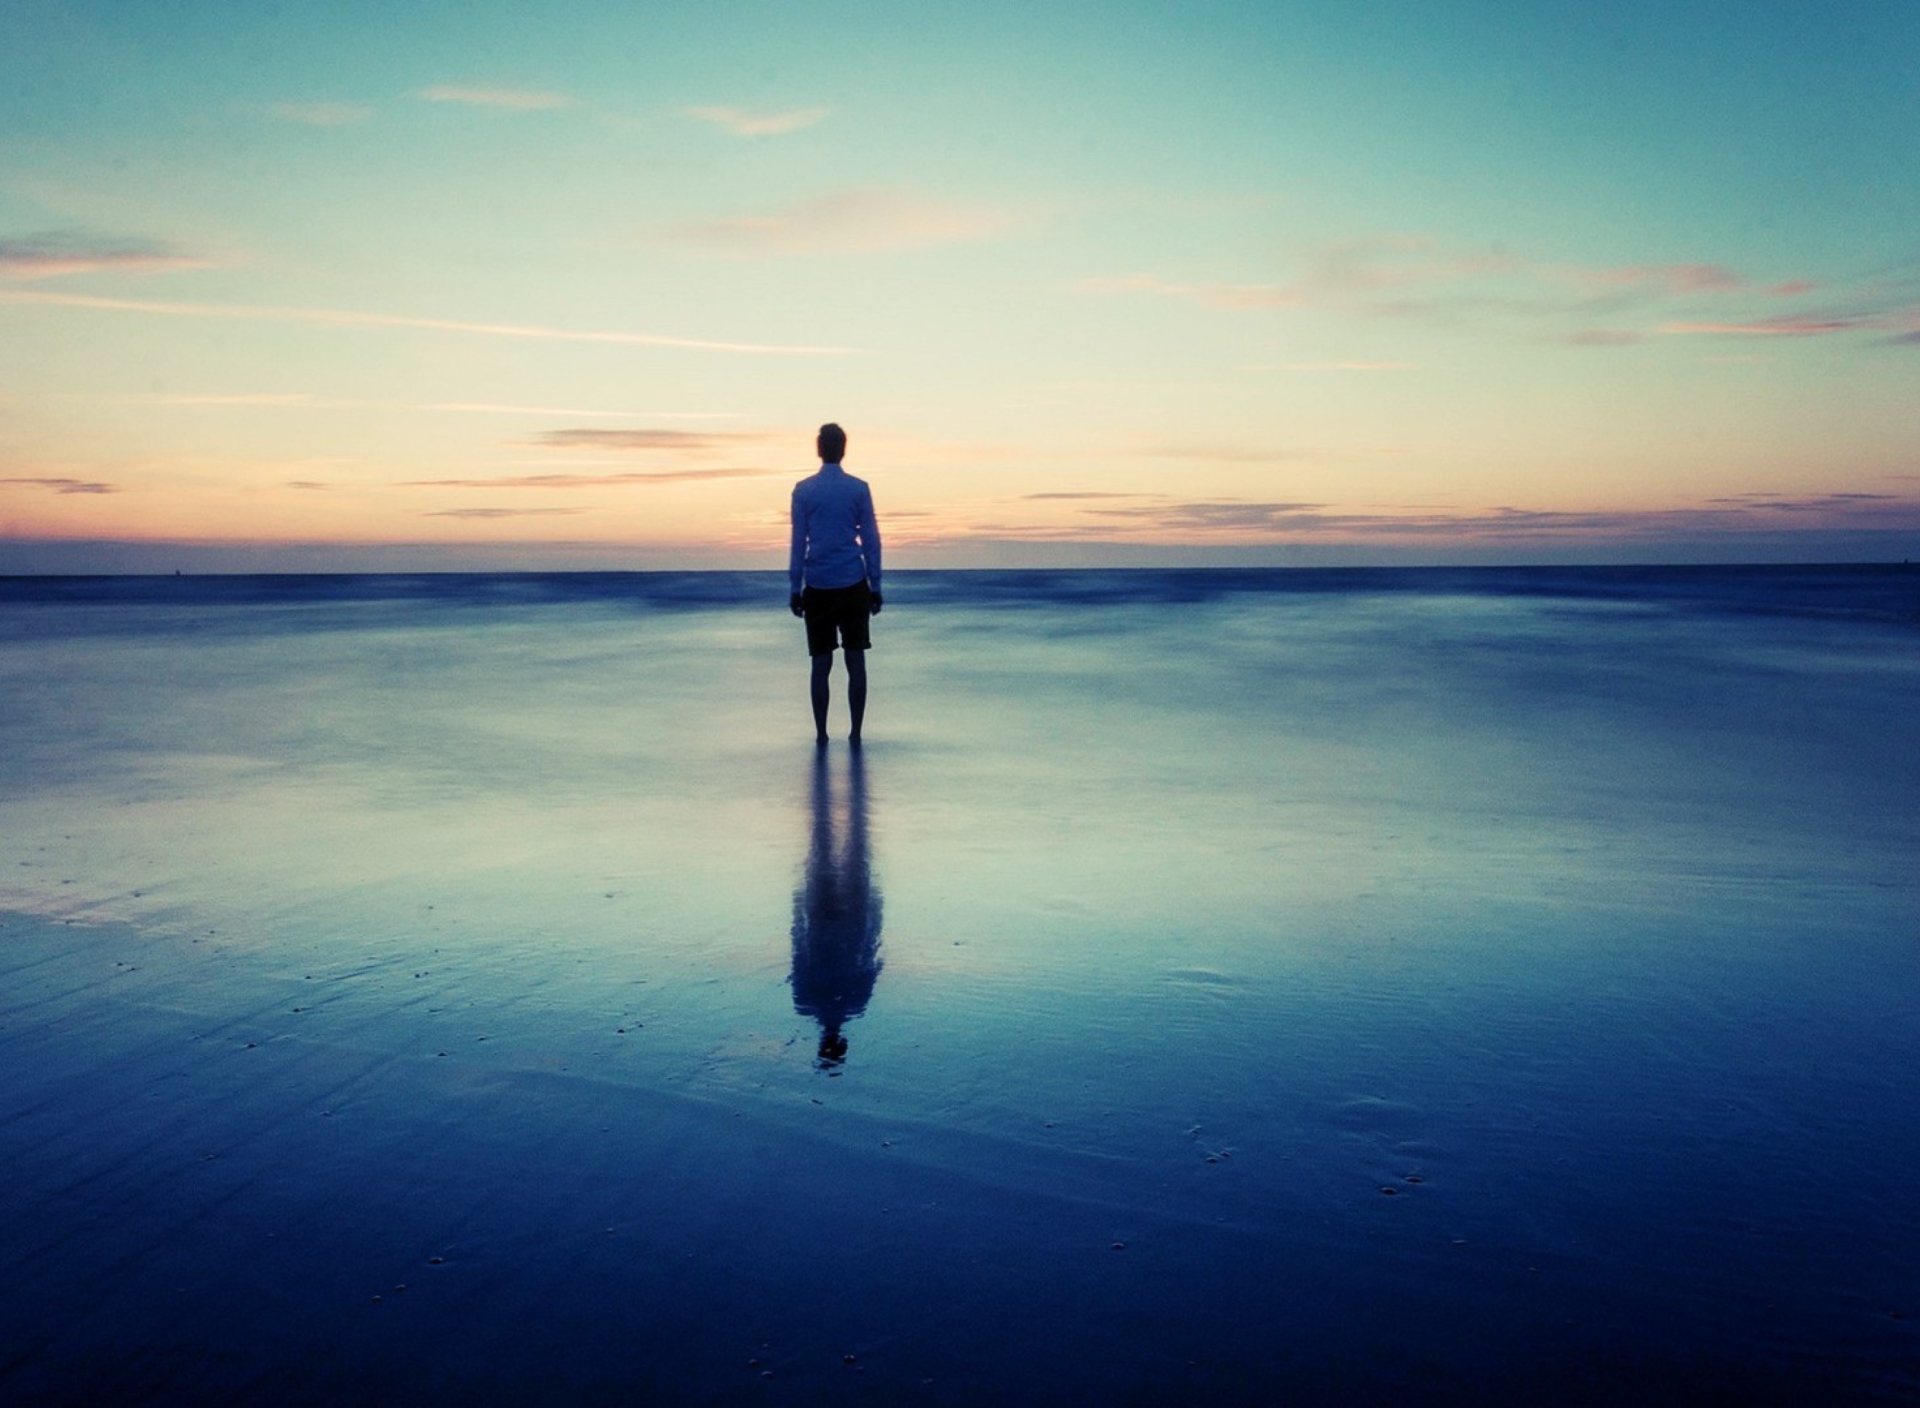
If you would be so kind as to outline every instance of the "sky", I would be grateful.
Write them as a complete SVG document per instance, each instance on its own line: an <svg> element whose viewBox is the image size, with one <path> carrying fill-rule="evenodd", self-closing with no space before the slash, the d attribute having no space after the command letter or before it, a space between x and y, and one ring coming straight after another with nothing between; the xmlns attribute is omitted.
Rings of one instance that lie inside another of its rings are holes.
<svg viewBox="0 0 1920 1408"><path fill-rule="evenodd" d="M818 424L848 428L847 468L870 480L892 566L1898 560L1920 555L1920 4L1878 3L1494 3L619 4L7 2L0 9L0 571L783 566L790 483L811 470Z"/></svg>

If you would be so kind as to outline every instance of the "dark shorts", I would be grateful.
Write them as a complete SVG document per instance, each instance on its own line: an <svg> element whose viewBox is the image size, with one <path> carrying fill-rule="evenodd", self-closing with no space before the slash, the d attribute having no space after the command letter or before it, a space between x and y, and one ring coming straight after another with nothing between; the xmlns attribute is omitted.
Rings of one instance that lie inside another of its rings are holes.
<svg viewBox="0 0 1920 1408"><path fill-rule="evenodd" d="M867 583L863 581L846 587L826 589L807 587L803 594L803 607L809 656L830 655L837 646L849 650L866 650L871 648L869 625L871 613L871 594Z"/></svg>

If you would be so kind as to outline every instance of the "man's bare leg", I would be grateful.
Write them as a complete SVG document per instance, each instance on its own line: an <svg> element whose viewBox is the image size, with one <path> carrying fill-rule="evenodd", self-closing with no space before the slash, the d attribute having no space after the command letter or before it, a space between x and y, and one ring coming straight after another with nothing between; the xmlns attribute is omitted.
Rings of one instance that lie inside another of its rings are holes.
<svg viewBox="0 0 1920 1408"><path fill-rule="evenodd" d="M830 699L829 678L834 658L830 652L811 657L812 666L810 685L812 711L816 727L816 743L823 744L828 743L827 718Z"/></svg>
<svg viewBox="0 0 1920 1408"><path fill-rule="evenodd" d="M860 740L867 695L867 678L864 658L865 650L849 649L845 651L849 682L849 701L851 716L850 742L857 744Z"/></svg>

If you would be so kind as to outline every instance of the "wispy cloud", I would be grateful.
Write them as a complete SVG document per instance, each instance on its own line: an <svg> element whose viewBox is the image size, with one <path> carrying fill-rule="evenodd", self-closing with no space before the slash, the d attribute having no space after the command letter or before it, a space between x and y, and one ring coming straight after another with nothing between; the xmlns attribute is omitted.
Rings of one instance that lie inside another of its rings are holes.
<svg viewBox="0 0 1920 1408"><path fill-rule="evenodd" d="M143 393L121 398L131 404L177 407L238 407L363 408L377 403L303 393L207 393L197 394Z"/></svg>
<svg viewBox="0 0 1920 1408"><path fill-rule="evenodd" d="M1881 504L1902 502L1901 495L1867 492L1846 492L1797 496L1766 492L1750 492L1742 494L1709 499L1709 503L1773 512L1794 513L1812 513L1832 511L1849 511Z"/></svg>
<svg viewBox="0 0 1920 1408"><path fill-rule="evenodd" d="M1303 295L1283 285L1272 283L1243 284L1191 283L1168 280L1153 274L1137 273L1123 276L1096 276L1079 279L1074 286L1076 291L1088 293L1144 293L1169 298L1190 300L1209 307L1225 309L1289 308L1301 306L1306 300Z"/></svg>
<svg viewBox="0 0 1920 1408"><path fill-rule="evenodd" d="M783 471L759 468L732 467L591 475L562 473L486 478L453 478L405 481L407 487L478 489L573 489L611 487L653 486L662 484L770 476Z"/></svg>
<svg viewBox="0 0 1920 1408"><path fill-rule="evenodd" d="M0 485L14 485L37 488L60 494L108 494L120 492L118 486L110 483L61 477L31 477L9 476L0 478Z"/></svg>
<svg viewBox="0 0 1920 1408"><path fill-rule="evenodd" d="M1852 331L1863 326L1874 325L1872 320L1855 316L1825 317L1783 317L1744 322L1736 321L1680 321L1663 324L1659 330L1662 334L1688 336L1789 337L1812 337Z"/></svg>
<svg viewBox="0 0 1920 1408"><path fill-rule="evenodd" d="M891 252L988 239L1006 233L1019 222L1020 214L1006 208L955 204L902 188L845 188L763 213L683 223L664 228L659 234L668 242L714 254L749 257Z"/></svg>
<svg viewBox="0 0 1920 1408"><path fill-rule="evenodd" d="M574 101L570 96L552 91L515 89L481 86L436 85L420 90L418 95L422 100L438 103L450 103L517 112L548 110L572 105Z"/></svg>
<svg viewBox="0 0 1920 1408"><path fill-rule="evenodd" d="M1773 528L1920 528L1920 499L1879 493L1838 493L1797 496L1759 492L1712 499L1698 505L1659 510L1539 510L1508 506L1460 511L1337 509L1329 505L1302 501L1182 500L1159 495L1131 504L1088 506L1080 522L1063 525L988 525L981 530L1040 540L1098 541L1118 536L1135 542L1170 537L1199 541L1392 540L1411 541L1564 540L1637 534L1741 532Z"/></svg>
<svg viewBox="0 0 1920 1408"><path fill-rule="evenodd" d="M369 105L340 102L287 102L269 105L265 110L268 115L284 121L321 128L341 127L362 123L372 118L373 110Z"/></svg>
<svg viewBox="0 0 1920 1408"><path fill-rule="evenodd" d="M0 239L0 279L26 281L90 272L155 272L204 267L208 261L185 253L165 241L139 240L104 240L73 232L48 232L12 239Z"/></svg>
<svg viewBox="0 0 1920 1408"><path fill-rule="evenodd" d="M1417 237L1379 236L1334 242L1307 253L1301 273L1289 280L1257 283L1180 282L1147 273L1081 279L1074 287L1090 293L1141 293L1186 300L1221 309L1289 309L1338 303L1375 311L1406 311L1415 305L1404 301L1419 290L1521 272L1521 262L1500 251L1462 252L1444 250L1433 241Z"/></svg>
<svg viewBox="0 0 1920 1408"><path fill-rule="evenodd" d="M1716 262L1660 265L1635 265L1595 269L1575 268L1553 271L1577 286L1601 292L1626 291L1645 294L1672 295L1707 292L1727 292L1747 288L1746 281L1735 272Z"/></svg>
<svg viewBox="0 0 1920 1408"><path fill-rule="evenodd" d="M1326 505L1314 502L1191 501L1094 508L1088 513L1116 519L1149 520L1161 528L1172 530L1273 530L1316 525Z"/></svg>
<svg viewBox="0 0 1920 1408"><path fill-rule="evenodd" d="M286 482L286 487L306 491L325 491L330 489L331 485L321 481L295 480Z"/></svg>
<svg viewBox="0 0 1920 1408"><path fill-rule="evenodd" d="M1132 499L1151 496L1135 493L1127 493L1100 491L1055 491L1031 493L1020 496L1023 501L1078 500L1109 500Z"/></svg>
<svg viewBox="0 0 1920 1408"><path fill-rule="evenodd" d="M1181 281L1150 272L1081 279L1074 287L1085 293L1143 295L1183 300L1222 310L1332 309L1360 315L1448 322L1493 316L1572 326L1546 335L1568 345L1592 348L1627 348L1651 336L1686 335L1805 337L1873 328L1913 331L1913 290L1890 286L1858 289L1852 306L1782 315L1767 310L1783 299L1799 299L1817 287L1809 278L1761 283L1722 263L1708 261L1588 267L1526 259L1500 251L1449 250L1430 240L1410 237L1367 237L1323 246L1300 255L1294 276L1270 282ZM1290 369L1333 369L1343 364L1294 364Z"/></svg>
<svg viewBox="0 0 1920 1408"><path fill-rule="evenodd" d="M151 301L0 288L0 301L27 302L110 311L124 311L166 316L289 322L337 326L406 328L506 338L668 348L761 355L836 356L851 354L855 349L825 346L734 342L621 331L579 331L530 325L487 323L357 311Z"/></svg>
<svg viewBox="0 0 1920 1408"><path fill-rule="evenodd" d="M788 438L756 430L613 430L599 426L574 426L560 430L545 430L528 443L543 449L613 451L619 455L673 455L682 459L703 459L724 453L742 453ZM728 478L755 478L792 472L746 465L692 469L654 469L606 474L563 473L513 474L496 478L434 478L410 481L418 488L477 488L481 490L573 490L681 484Z"/></svg>
<svg viewBox="0 0 1920 1408"><path fill-rule="evenodd" d="M504 508L498 507L469 507L426 511L420 516L475 520L483 520L580 514L586 510L577 507Z"/></svg>
<svg viewBox="0 0 1920 1408"><path fill-rule="evenodd" d="M626 410L525 405L481 402L443 402L419 403L368 398L348 398L301 392L243 392L239 393L142 393L101 396L74 393L70 399L109 401L118 404L190 408L267 408L376 410L540 418L573 417L626 420L722 421L744 419L747 413L661 410Z"/></svg>
<svg viewBox="0 0 1920 1408"><path fill-rule="evenodd" d="M815 125L826 117L831 110L824 106L768 112L755 112L731 106L696 106L682 109L684 114L711 124L734 136L749 138L761 138L788 134Z"/></svg>
<svg viewBox="0 0 1920 1408"><path fill-rule="evenodd" d="M785 438L762 432L708 432L662 429L641 429L567 428L543 432L531 443L550 448L630 452L663 452L679 454L703 454L735 449Z"/></svg>

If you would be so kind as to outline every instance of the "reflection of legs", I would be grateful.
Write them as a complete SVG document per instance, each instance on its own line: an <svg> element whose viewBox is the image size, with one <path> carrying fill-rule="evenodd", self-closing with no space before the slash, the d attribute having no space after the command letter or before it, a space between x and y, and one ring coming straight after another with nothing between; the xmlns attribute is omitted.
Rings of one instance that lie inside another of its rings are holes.
<svg viewBox="0 0 1920 1408"><path fill-rule="evenodd" d="M816 728L817 741L823 743L827 741L827 716L830 696L829 681L833 660L832 652L812 656L811 687L811 705Z"/></svg>
<svg viewBox="0 0 1920 1408"><path fill-rule="evenodd" d="M849 649L845 651L849 682L849 701L851 716L850 741L859 742L866 702L867 684L864 650ZM824 714L817 711L817 716L824 720Z"/></svg>

